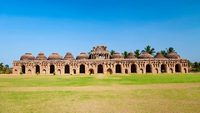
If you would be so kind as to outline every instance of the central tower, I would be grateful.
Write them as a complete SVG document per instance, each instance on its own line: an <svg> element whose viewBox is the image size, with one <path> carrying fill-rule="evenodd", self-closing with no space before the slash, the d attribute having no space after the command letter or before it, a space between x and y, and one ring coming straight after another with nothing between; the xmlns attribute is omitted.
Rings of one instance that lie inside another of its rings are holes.
<svg viewBox="0 0 200 113"><path fill-rule="evenodd" d="M110 52L108 51L106 46L97 46L92 48L94 49L92 51L91 49L90 55L90 59L110 59Z"/></svg>

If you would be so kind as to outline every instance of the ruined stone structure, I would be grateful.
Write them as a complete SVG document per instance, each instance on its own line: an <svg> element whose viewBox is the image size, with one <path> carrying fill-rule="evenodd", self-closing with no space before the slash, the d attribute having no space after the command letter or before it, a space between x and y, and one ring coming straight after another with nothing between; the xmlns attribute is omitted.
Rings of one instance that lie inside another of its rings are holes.
<svg viewBox="0 0 200 113"><path fill-rule="evenodd" d="M66 53L65 57L64 58L57 53L53 53L47 58L44 53L39 53L37 57L35 57L30 53L26 53L25 55L21 56L20 60L16 61L13 62L13 74L38 74L47 75L51 74L62 75L88 74L127 74L136 73L140 74L151 73L188 73L188 61L185 59L180 58L180 56L175 52L168 53L166 57L164 57L161 53L157 53L155 57L146 52L142 52L137 59L133 53L129 53L127 57L125 59L124 56L119 53L115 53L111 55L106 46L98 46L93 48L89 55L83 52L78 55L75 59L71 53Z"/></svg>

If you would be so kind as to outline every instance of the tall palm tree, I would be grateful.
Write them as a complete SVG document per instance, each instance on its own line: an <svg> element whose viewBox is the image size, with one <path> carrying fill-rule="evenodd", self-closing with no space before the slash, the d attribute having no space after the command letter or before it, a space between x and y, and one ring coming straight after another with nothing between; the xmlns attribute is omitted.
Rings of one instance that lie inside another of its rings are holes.
<svg viewBox="0 0 200 113"><path fill-rule="evenodd" d="M152 55L154 55L155 51L156 50L149 45L148 45L144 48L143 52L146 52Z"/></svg>
<svg viewBox="0 0 200 113"><path fill-rule="evenodd" d="M113 50L111 50L110 53L112 55L116 52Z"/></svg>
<svg viewBox="0 0 200 113"><path fill-rule="evenodd" d="M121 54L126 58L128 57L128 53L129 52L125 51Z"/></svg>
<svg viewBox="0 0 200 113"><path fill-rule="evenodd" d="M168 47L170 48L166 48L167 53L175 52L175 49L172 47Z"/></svg>
<svg viewBox="0 0 200 113"><path fill-rule="evenodd" d="M140 50L138 49L134 51L135 57L138 58L140 54Z"/></svg>

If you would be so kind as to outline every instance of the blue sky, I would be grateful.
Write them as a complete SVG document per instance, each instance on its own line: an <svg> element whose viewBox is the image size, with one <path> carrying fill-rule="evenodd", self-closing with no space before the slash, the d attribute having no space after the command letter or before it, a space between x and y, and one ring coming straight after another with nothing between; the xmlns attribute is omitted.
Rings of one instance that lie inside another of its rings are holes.
<svg viewBox="0 0 200 113"><path fill-rule="evenodd" d="M177 52L184 58L186 58L192 61L200 61L200 6L200 0L0 0L0 37L1 41L0 48L0 62L11 65L13 60L18 60L23 53L32 52L35 56L40 52L44 52L47 56L53 52L57 52L64 56L66 52L72 52L74 56L78 55L82 51L88 52L96 45L107 45L110 50L112 49L119 52L128 51L133 51L136 49L142 50L146 45L150 45L159 51L169 47L174 47Z"/></svg>

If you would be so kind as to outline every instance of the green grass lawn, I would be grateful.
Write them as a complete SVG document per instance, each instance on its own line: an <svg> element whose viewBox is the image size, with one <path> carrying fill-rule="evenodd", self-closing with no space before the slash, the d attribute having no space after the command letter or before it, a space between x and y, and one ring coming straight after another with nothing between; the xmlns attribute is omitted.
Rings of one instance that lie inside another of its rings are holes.
<svg viewBox="0 0 200 113"><path fill-rule="evenodd" d="M37 75L32 76L22 75L15 76L11 75L0 75L0 113L80 113L142 113L200 113L200 74L199 73L195 74L164 74L156 75L158 74L134 75L89 75L57 76L59 75L54 76L46 75L47 76Z"/></svg>

